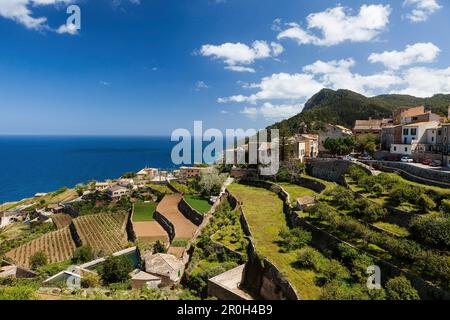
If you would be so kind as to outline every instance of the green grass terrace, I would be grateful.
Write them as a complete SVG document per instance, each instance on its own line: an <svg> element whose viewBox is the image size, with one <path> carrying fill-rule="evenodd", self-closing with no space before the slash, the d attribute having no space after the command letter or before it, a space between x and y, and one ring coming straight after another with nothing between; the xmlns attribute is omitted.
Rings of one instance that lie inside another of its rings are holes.
<svg viewBox="0 0 450 320"><path fill-rule="evenodd" d="M184 195L185 200L189 205L200 213L204 215L204 214L208 213L212 206L210 204L208 200L199 196L186 194L188 195Z"/></svg>
<svg viewBox="0 0 450 320"><path fill-rule="evenodd" d="M153 221L154 220L153 216L157 206L157 203L153 202L137 202L138 203L134 204L133 220L135 222L149 221Z"/></svg>
<svg viewBox="0 0 450 320"><path fill-rule="evenodd" d="M313 190L294 184L283 182L279 182L281 183L276 183L280 186L289 194L291 204L294 205L299 197L310 196L315 196L316 194Z"/></svg>
<svg viewBox="0 0 450 320"><path fill-rule="evenodd" d="M315 284L316 273L308 269L301 269L294 267L297 260L297 251L292 251L285 253L281 252L278 243L281 239L278 234L281 229L287 226L286 218L283 212L283 203L276 194L265 189L241 185L236 183L229 186L229 191L243 203L243 209L252 234L252 237L258 252L269 260L283 273L293 286L302 299L310 300L319 299L322 289Z"/></svg>

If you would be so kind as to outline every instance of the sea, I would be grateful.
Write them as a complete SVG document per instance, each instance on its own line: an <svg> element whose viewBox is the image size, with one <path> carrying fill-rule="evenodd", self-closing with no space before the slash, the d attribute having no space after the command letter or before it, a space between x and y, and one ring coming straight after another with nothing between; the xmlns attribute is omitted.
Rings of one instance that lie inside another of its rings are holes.
<svg viewBox="0 0 450 320"><path fill-rule="evenodd" d="M79 183L83 183L93 179L100 181L119 177L126 172L136 172L145 167L158 168L164 170L171 170L177 167L171 162L171 151L176 142L172 142L169 136L137 137L47 136L0 136L0 203L15 201L30 197L39 192L49 192L57 190L62 187L72 187Z"/></svg>

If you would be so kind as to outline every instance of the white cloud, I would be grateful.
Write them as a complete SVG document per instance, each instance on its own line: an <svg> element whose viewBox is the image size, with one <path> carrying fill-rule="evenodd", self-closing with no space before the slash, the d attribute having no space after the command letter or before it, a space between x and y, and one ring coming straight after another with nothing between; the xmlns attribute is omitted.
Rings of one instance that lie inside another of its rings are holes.
<svg viewBox="0 0 450 320"><path fill-rule="evenodd" d="M372 63L376 63L379 62L384 64L387 68L396 70L404 66L405 66L417 63L430 63L435 61L441 50L436 46L432 43L415 43L417 44L407 46L404 51L386 51L382 53L374 53L370 55L368 60Z"/></svg>
<svg viewBox="0 0 450 320"><path fill-rule="evenodd" d="M209 85L208 85L203 81L197 81L195 84L195 91L201 91L202 89L206 89L210 88Z"/></svg>
<svg viewBox="0 0 450 320"><path fill-rule="evenodd" d="M78 33L78 31L75 25L73 24L68 24L70 25L64 24L60 26L56 31L58 34L62 34L66 33L69 34L74 35Z"/></svg>
<svg viewBox="0 0 450 320"><path fill-rule="evenodd" d="M47 17L43 16L34 18L32 10L36 7L41 6L60 6L78 2L78 0L0 0L0 17L13 20L31 30L46 30L55 32L59 34L70 34L72 35L77 34L77 30L72 26L62 25L58 28L55 29L50 27L47 23ZM140 5L140 0L126 0L135 5ZM114 5L120 5L122 1L120 0L112 0Z"/></svg>
<svg viewBox="0 0 450 320"><path fill-rule="evenodd" d="M442 8L442 7L437 0L404 0L404 7L412 7L412 11L406 15L406 18L415 23L427 21L430 16Z"/></svg>
<svg viewBox="0 0 450 320"><path fill-rule="evenodd" d="M199 52L202 56L209 57L223 61L226 65L225 69L238 72L255 72L255 69L246 66L253 64L257 60L265 59L278 56L285 50L280 44L273 42L269 45L266 41L255 41L251 46L241 43L226 43L219 45L212 45L208 44L202 46Z"/></svg>
<svg viewBox="0 0 450 320"><path fill-rule="evenodd" d="M251 118L255 118L258 116L262 116L265 120L277 121L289 118L301 112L304 106L303 104L291 104L293 105L288 104L276 105L266 102L262 106L258 107L246 107L240 112L246 115Z"/></svg>
<svg viewBox="0 0 450 320"><path fill-rule="evenodd" d="M357 15L351 15L350 10L342 6L338 6L334 8L330 8L322 12L310 14L307 18L307 27L305 31L299 24L291 23L286 26L290 27L279 33L278 39L284 39L288 38L296 41L300 44L312 44L320 46L330 46L339 44L346 41L357 42L365 42L373 40L383 31L388 27L391 8L389 5L362 5ZM276 19L275 28L279 25L280 21ZM319 35L312 32L313 29L318 30Z"/></svg>
<svg viewBox="0 0 450 320"><path fill-rule="evenodd" d="M259 100L284 99L298 99L307 98L322 88L322 85L314 79L312 75L302 74L296 74L278 73L262 79L260 83L256 84L252 84L248 87L255 89L259 89L259 92L250 96L238 95L226 98L221 98L217 101L220 103L231 102L246 102L255 103Z"/></svg>
<svg viewBox="0 0 450 320"><path fill-rule="evenodd" d="M0 0L0 16L9 19L13 20L23 25L28 29L37 30L50 29L46 23L48 18L44 17L33 17L30 7L50 5L55 5L68 4L74 2L73 0Z"/></svg>
<svg viewBox="0 0 450 320"><path fill-rule="evenodd" d="M342 60L325 62L319 60L312 64L304 67L302 73L293 74L283 73L274 74L268 77L263 78L260 83L251 84L246 88L258 89L259 91L248 96L242 95L236 95L218 99L219 103L233 102L238 103L246 102L255 103L262 100L284 100L303 101L325 87L336 89L347 89L356 91L364 94L371 95L378 89L388 89L391 87L402 83L402 78L391 72L386 72L370 75L361 75L350 71L356 65L353 59Z"/></svg>
<svg viewBox="0 0 450 320"><path fill-rule="evenodd" d="M450 93L450 68L440 69L420 67L416 67L405 71L402 75L404 88L393 90L392 93L407 94L419 97L429 97L438 93Z"/></svg>

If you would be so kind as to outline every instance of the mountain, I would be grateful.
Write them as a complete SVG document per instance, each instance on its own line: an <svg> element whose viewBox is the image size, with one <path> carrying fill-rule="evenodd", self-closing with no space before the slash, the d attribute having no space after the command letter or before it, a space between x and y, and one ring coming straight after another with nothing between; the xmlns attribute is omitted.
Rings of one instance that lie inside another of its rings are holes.
<svg viewBox="0 0 450 320"><path fill-rule="evenodd" d="M311 132L319 129L326 123L338 124L350 128L354 126L355 121L359 119L378 118L387 118L391 117L393 111L401 107L413 107L423 105L429 110L441 115L447 115L448 107L450 104L450 95L438 94L428 98L419 98L407 95L381 95L373 97L367 97L349 90L339 90L323 89L308 100L302 112L291 118L272 125L267 129L280 129L282 135L290 135L298 132L302 124L306 124Z"/></svg>

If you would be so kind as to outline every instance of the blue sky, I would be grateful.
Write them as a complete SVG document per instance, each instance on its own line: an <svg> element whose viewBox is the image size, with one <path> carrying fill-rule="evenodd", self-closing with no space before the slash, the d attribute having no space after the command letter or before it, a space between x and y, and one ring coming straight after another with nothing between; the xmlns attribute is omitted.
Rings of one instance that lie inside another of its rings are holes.
<svg viewBox="0 0 450 320"><path fill-rule="evenodd" d="M322 87L351 89L367 95L396 92L421 96L450 92L450 44L445 32L450 29L448 4L442 0L368 1L242 0L0 0L0 134L169 135L176 128L191 128L193 120L203 120L206 128L259 128L300 112L305 101ZM81 30L70 32L61 28L67 19L66 9L72 2L81 8Z"/></svg>

